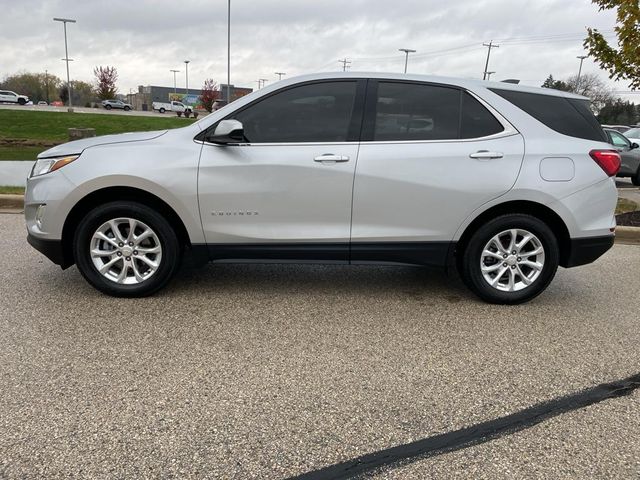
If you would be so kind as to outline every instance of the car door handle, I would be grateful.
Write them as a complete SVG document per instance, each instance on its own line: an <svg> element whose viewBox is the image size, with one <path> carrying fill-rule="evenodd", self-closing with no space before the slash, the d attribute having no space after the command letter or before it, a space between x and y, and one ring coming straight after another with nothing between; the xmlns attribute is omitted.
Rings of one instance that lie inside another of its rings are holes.
<svg viewBox="0 0 640 480"><path fill-rule="evenodd" d="M502 152L494 152L485 150L481 150L481 151L476 152L469 155L470 158L482 160L496 159L503 158L503 155L504 156Z"/></svg>
<svg viewBox="0 0 640 480"><path fill-rule="evenodd" d="M349 161L350 157L349 156L330 154L324 154L314 158L315 163L316 162L323 162L332 163L341 162L345 162Z"/></svg>

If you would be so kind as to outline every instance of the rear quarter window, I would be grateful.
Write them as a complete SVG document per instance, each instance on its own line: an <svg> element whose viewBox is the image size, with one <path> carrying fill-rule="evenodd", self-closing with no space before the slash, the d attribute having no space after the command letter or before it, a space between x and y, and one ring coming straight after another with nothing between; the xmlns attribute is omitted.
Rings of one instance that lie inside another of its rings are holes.
<svg viewBox="0 0 640 480"><path fill-rule="evenodd" d="M542 94L498 89L490 89L490 90L513 104L553 130L562 134L583 139L608 142L607 137L589 107L589 101Z"/></svg>

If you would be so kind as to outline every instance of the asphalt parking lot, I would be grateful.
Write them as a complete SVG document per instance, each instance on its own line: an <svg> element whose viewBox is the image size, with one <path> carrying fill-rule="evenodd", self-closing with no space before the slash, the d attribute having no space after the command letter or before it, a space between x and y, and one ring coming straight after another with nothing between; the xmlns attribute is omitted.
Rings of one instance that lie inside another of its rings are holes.
<svg viewBox="0 0 640 480"><path fill-rule="evenodd" d="M26 244L22 215L0 216L0 478L286 478L311 473L307 478L328 478L331 466L372 454L380 463L379 469L342 469L342 479L360 472L384 479L457 478L637 478L640 472L640 389L581 408L567 401L563 413L537 417L514 433L504 431L485 442L476 427L510 415L523 416L533 406L579 393L601 384L640 374L640 246L617 245L594 265L560 272L549 289L530 304L510 308L480 303L455 279L419 268L261 265L220 265L184 271L163 294L147 299L121 300L103 296L89 287L74 267L63 272ZM465 427L464 434L475 439L451 451L409 450L404 463L390 464L384 450L422 440L428 443Z"/></svg>

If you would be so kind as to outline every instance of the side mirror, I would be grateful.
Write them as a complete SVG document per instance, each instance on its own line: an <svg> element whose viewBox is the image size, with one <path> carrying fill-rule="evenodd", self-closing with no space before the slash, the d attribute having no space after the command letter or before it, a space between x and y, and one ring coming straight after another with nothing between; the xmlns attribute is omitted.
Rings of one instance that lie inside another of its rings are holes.
<svg viewBox="0 0 640 480"><path fill-rule="evenodd" d="M220 144L236 144L244 142L245 139L243 126L241 122L237 120L230 119L228 120L222 120L216 127L213 133L209 134L207 137L207 141Z"/></svg>
<svg viewBox="0 0 640 480"><path fill-rule="evenodd" d="M635 149L640 148L640 145L639 147L638 143L632 142L630 146L630 149Z"/></svg>

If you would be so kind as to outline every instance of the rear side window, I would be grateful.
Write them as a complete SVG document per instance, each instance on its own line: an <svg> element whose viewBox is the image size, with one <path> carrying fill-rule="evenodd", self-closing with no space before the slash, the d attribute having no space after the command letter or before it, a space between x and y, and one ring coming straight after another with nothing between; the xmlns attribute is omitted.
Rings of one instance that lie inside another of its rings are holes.
<svg viewBox="0 0 640 480"><path fill-rule="evenodd" d="M480 102L467 92L463 92L462 97L461 131L460 138L466 139L473 138L480 138L496 134L504 131L504 127Z"/></svg>
<svg viewBox="0 0 640 480"><path fill-rule="evenodd" d="M458 139L460 108L460 91L456 89L431 85L385 82L379 82L378 89L373 140L378 141L436 140Z"/></svg>
<svg viewBox="0 0 640 480"><path fill-rule="evenodd" d="M490 89L495 93L512 103L550 128L562 134L578 138L597 141L608 141L606 136L589 107L588 100L571 99L555 96L508 90L496 89Z"/></svg>

